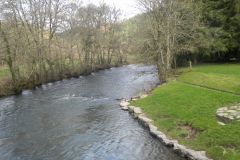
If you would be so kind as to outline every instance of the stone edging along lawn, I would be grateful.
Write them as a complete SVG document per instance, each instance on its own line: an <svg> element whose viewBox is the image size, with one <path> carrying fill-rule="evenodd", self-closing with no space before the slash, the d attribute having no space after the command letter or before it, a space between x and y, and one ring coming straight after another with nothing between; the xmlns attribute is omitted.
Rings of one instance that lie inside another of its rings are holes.
<svg viewBox="0 0 240 160"><path fill-rule="evenodd" d="M145 127L149 130L151 135L155 137L159 140L165 145L170 148L172 148L174 152L183 157L187 159L194 160L211 160L206 156L206 152L204 151L197 151L190 149L183 145L179 144L177 140L173 140L167 137L165 134L158 130L158 128L153 124L153 120L149 119L142 111L141 108L133 106L130 105L129 100L122 100L120 104L121 109L125 111L129 111L130 114L136 119ZM133 99L135 100L147 97L147 95L144 95Z"/></svg>

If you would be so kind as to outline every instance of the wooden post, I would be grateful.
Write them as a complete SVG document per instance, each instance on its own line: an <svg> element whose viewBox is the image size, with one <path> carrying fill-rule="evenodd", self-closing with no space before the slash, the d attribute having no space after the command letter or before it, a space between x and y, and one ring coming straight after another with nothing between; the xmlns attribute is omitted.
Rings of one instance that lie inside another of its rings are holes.
<svg viewBox="0 0 240 160"><path fill-rule="evenodd" d="M192 62L193 61L189 60L189 66L190 72L192 69Z"/></svg>

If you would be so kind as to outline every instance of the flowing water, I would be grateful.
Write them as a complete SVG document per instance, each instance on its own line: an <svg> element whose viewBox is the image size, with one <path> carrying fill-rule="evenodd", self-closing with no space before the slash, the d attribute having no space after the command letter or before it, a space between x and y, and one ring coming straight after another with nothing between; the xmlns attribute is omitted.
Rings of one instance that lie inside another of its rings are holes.
<svg viewBox="0 0 240 160"><path fill-rule="evenodd" d="M100 71L86 76L45 85L32 91L25 91L19 96L14 96L0 99L0 159L3 160L176 160L180 159L172 151L165 147L157 140L150 136L147 130L144 128L126 112L120 110L117 99L124 97L128 98L153 87L158 82L155 68L152 66L129 65L123 67Z"/></svg>

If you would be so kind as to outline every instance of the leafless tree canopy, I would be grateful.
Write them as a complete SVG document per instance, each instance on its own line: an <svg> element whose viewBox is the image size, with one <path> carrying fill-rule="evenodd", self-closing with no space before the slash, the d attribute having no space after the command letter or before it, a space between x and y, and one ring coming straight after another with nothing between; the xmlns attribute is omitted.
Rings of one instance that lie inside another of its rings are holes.
<svg viewBox="0 0 240 160"><path fill-rule="evenodd" d="M149 31L150 29L149 36L145 44L149 47L145 47L148 49L147 52L152 54L158 66L159 76L161 82L165 82L170 71L175 62L176 53L177 55L183 52L187 52L194 49L194 40L196 36L196 31L199 25L198 17L193 1L175 0L138 0L140 7L145 11L148 21Z"/></svg>
<svg viewBox="0 0 240 160"><path fill-rule="evenodd" d="M104 3L99 4L98 6L91 4L84 6L80 2L76 3L72 3L62 0L7 0L0 2L1 13L0 36L0 54L4 61L9 67L16 92L24 86L29 85L35 85L71 76L76 76L80 74L90 72L98 68L105 68L114 65L121 64L126 60L122 50L122 42L119 16L120 12L117 8L108 6Z"/></svg>

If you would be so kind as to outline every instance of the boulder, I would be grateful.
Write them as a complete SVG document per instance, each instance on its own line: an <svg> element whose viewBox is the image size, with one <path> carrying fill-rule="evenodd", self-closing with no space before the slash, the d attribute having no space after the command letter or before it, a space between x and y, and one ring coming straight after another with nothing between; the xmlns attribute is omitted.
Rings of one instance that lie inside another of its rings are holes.
<svg viewBox="0 0 240 160"><path fill-rule="evenodd" d="M151 122L154 122L152 120L146 117L146 115L142 114L141 113L138 117L138 118L140 122L141 123L146 127L150 126L148 125L151 124Z"/></svg>
<svg viewBox="0 0 240 160"><path fill-rule="evenodd" d="M121 110L128 111L128 107L126 106L120 108L123 109Z"/></svg>
<svg viewBox="0 0 240 160"><path fill-rule="evenodd" d="M141 95L140 98L141 99L148 97L148 95L144 94L145 95Z"/></svg>
<svg viewBox="0 0 240 160"><path fill-rule="evenodd" d="M126 101L122 101L120 104L121 107L127 107L130 103Z"/></svg>
<svg viewBox="0 0 240 160"><path fill-rule="evenodd" d="M134 113L139 115L143 113L141 109L142 108L136 107L134 109Z"/></svg>
<svg viewBox="0 0 240 160"><path fill-rule="evenodd" d="M128 109L130 113L133 113L134 112L134 108L136 107L132 106L128 106Z"/></svg>
<svg viewBox="0 0 240 160"><path fill-rule="evenodd" d="M218 124L222 125L222 123L226 123L224 124L230 123L232 122L240 119L240 105L236 105L234 106L219 108L216 113L217 117L220 122Z"/></svg>
<svg viewBox="0 0 240 160"><path fill-rule="evenodd" d="M188 159L195 160L210 160L208 157L207 159L206 152L202 151L196 151L189 149L182 145L178 144L174 144L174 151L180 154L184 157L187 157Z"/></svg>
<svg viewBox="0 0 240 160"><path fill-rule="evenodd" d="M134 109L134 114L133 114L136 119L140 114L143 114L142 110L140 109L142 108L136 107Z"/></svg>

